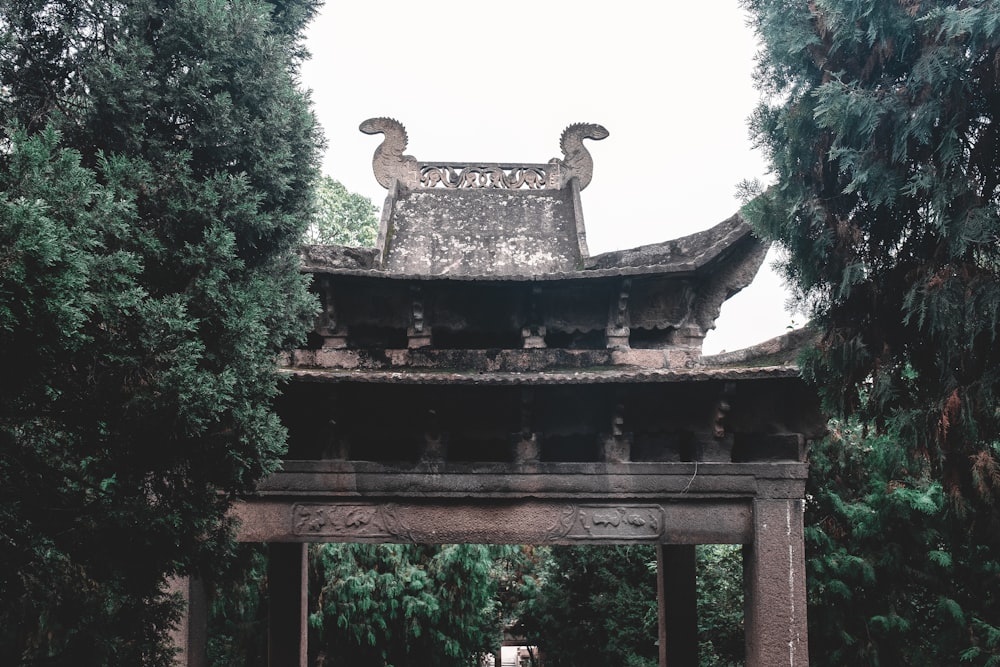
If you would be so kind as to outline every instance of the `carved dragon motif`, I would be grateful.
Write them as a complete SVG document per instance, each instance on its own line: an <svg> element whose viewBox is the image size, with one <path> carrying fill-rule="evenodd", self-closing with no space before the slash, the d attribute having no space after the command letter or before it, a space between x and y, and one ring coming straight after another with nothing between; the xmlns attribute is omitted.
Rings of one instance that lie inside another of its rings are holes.
<svg viewBox="0 0 1000 667"><path fill-rule="evenodd" d="M367 119L362 122L359 129L366 134L384 134L383 142L377 147L373 157L373 169L376 179L381 186L388 189L393 179L409 186L414 186L419 178L419 171L416 159L403 153L408 141L405 127L397 120L385 117Z"/></svg>
<svg viewBox="0 0 1000 667"><path fill-rule="evenodd" d="M569 126L563 131L560 141L560 146L564 154L564 159L553 158L550 162L559 163L563 170L562 186L573 177L577 177L581 191L590 183L593 173L593 160L589 152L583 143L584 139L600 140L609 136L609 131L599 124L583 123L577 123Z"/></svg>

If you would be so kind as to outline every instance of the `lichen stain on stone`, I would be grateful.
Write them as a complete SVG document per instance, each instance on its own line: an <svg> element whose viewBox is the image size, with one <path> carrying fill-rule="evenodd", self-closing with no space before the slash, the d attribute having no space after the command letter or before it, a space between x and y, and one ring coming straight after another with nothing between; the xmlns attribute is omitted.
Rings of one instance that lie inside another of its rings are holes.
<svg viewBox="0 0 1000 667"><path fill-rule="evenodd" d="M565 191L521 192L481 191L425 191L403 192L398 200L393 222L393 245L387 252L386 269L390 271L471 276L480 275L529 275L573 270L579 261L573 208Z"/></svg>

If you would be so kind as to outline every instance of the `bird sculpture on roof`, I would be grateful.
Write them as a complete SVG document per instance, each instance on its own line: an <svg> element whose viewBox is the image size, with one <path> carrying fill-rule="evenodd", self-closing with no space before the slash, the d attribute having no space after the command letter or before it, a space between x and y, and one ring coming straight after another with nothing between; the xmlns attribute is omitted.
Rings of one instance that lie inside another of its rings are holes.
<svg viewBox="0 0 1000 667"><path fill-rule="evenodd" d="M562 159L554 158L549 162L561 164L563 175L561 186L565 186L570 178L577 177L581 191L590 183L593 173L593 160L591 154L583 143L584 139L600 140L609 136L608 130L599 124L585 123L578 123L568 126L563 132L560 139L560 146L564 154Z"/></svg>

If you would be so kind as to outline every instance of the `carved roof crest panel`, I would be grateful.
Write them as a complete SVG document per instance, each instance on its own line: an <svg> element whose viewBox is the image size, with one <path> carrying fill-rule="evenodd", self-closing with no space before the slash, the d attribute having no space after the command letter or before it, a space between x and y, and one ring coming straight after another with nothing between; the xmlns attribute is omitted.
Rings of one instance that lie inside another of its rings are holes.
<svg viewBox="0 0 1000 667"><path fill-rule="evenodd" d="M384 135L373 155L373 168L377 182L389 190L381 224L377 265L390 273L460 276L528 275L564 272L579 269L588 255L579 192L589 184L593 174L593 160L583 141L605 139L609 132L599 124L579 123L568 126L559 140L563 155L545 163L451 162L424 162L405 154L407 135L403 124L391 118L371 118L360 124L361 132Z"/></svg>

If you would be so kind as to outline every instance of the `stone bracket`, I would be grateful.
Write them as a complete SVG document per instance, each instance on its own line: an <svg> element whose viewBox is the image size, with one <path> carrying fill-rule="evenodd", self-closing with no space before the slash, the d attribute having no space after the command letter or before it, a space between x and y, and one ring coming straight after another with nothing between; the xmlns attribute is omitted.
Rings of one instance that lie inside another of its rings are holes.
<svg viewBox="0 0 1000 667"><path fill-rule="evenodd" d="M632 284L631 278L625 277L620 280L617 295L613 298L609 311L608 325L606 329L607 349L626 349L630 348L629 301Z"/></svg>
<svg viewBox="0 0 1000 667"><path fill-rule="evenodd" d="M409 349L413 349L427 347L431 347L431 332L429 327L425 321L425 308L423 291L419 285L411 285L411 310L410 317L411 323L407 330L407 343Z"/></svg>
<svg viewBox="0 0 1000 667"><path fill-rule="evenodd" d="M525 324L522 328L521 334L522 338L522 348L527 349L543 349L547 347L545 340L547 329L542 323L543 319L540 312L539 302L542 289L539 285L532 285L528 291L527 304L525 310Z"/></svg>
<svg viewBox="0 0 1000 667"><path fill-rule="evenodd" d="M315 333L323 338L322 347L328 349L345 349L347 345L347 327L338 318L332 276L321 274L315 277L320 303L320 311L316 318L315 325Z"/></svg>

